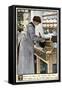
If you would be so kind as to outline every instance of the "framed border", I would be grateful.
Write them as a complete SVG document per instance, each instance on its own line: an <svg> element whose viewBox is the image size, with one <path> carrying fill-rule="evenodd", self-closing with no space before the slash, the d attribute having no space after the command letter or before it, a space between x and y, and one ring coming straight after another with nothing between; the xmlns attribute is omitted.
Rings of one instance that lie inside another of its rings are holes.
<svg viewBox="0 0 62 90"><path fill-rule="evenodd" d="M9 42L8 40L8 51L9 49L8 53L9 51L8 60L9 58L8 63L8 82L12 84L29 84L33 83L31 84L36 83L45 83L49 82L47 83L54 82L60 82L61 80L61 20L60 22L61 18L61 15L60 17L61 12L61 8L49 7L45 7L35 6L31 6L17 5L16 5L9 6L9 10L8 8L9 12L8 10L9 17L8 18L9 22L8 20L9 25L9 29L8 36L9 40L8 38ZM52 80L38 81L30 81L26 82L28 81L24 82L16 82L16 8L26 8L39 9L48 9L53 10L51 9L56 10L60 11L59 12L59 79L57 80Z"/></svg>

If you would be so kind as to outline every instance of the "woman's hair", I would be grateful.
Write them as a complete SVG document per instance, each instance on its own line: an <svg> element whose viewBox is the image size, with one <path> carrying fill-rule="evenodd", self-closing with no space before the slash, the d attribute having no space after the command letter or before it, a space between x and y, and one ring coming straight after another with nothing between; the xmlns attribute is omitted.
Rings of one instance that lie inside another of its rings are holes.
<svg viewBox="0 0 62 90"><path fill-rule="evenodd" d="M34 21L41 23L41 18L38 16L34 16L33 18L33 22Z"/></svg>

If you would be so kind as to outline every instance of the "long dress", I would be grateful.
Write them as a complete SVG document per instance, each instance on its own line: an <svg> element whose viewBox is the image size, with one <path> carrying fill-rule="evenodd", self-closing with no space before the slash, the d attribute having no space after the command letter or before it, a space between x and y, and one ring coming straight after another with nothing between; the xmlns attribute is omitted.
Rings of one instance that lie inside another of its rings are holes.
<svg viewBox="0 0 62 90"><path fill-rule="evenodd" d="M34 46L32 38L33 40L33 34L35 34L31 32L34 31L32 29L34 28L31 28L31 25L28 25L27 28L29 30L25 31L22 31L19 39L18 42L20 42L19 53L19 58L17 68L17 73L18 75L27 74L34 74L34 52L33 48ZM33 31L31 31L31 30L32 30ZM31 34L32 34L32 35L31 36Z"/></svg>

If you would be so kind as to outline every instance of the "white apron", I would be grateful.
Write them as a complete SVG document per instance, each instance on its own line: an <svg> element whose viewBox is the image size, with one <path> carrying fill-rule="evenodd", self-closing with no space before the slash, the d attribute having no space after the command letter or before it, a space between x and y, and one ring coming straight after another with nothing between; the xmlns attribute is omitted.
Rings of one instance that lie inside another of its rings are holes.
<svg viewBox="0 0 62 90"><path fill-rule="evenodd" d="M26 32L28 31L22 31L19 39L18 42L20 42L19 51L19 58L17 68L17 73L18 75L27 74L33 74L34 72L34 54L33 47L33 43L28 33Z"/></svg>

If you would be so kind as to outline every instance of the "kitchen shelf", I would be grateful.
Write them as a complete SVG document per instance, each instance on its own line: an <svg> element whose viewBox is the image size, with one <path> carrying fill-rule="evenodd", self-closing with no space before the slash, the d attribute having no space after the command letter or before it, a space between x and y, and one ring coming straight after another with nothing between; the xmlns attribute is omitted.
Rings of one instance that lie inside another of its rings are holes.
<svg viewBox="0 0 62 90"><path fill-rule="evenodd" d="M50 16L54 16L58 14L56 13L54 14L48 14L41 16L43 17Z"/></svg>
<svg viewBox="0 0 62 90"><path fill-rule="evenodd" d="M58 27L42 27L45 29L56 29Z"/></svg>
<svg viewBox="0 0 62 90"><path fill-rule="evenodd" d="M41 23L44 24L57 24L57 22L53 22L51 23Z"/></svg>

